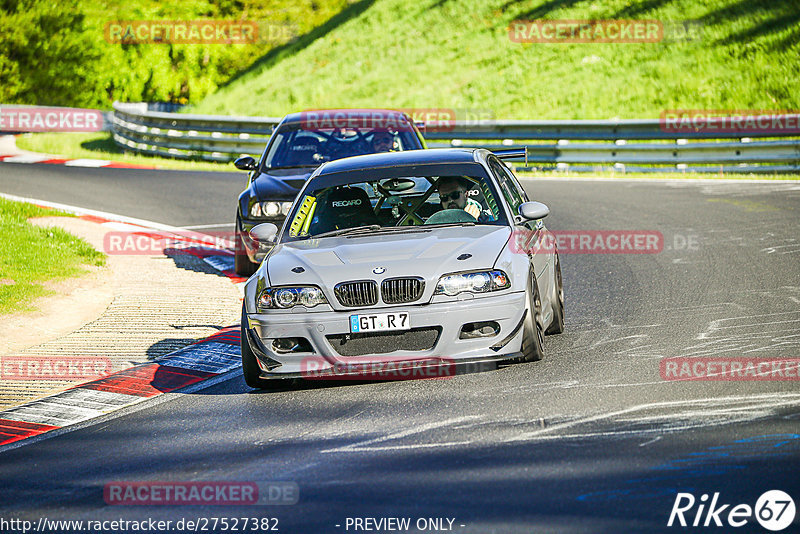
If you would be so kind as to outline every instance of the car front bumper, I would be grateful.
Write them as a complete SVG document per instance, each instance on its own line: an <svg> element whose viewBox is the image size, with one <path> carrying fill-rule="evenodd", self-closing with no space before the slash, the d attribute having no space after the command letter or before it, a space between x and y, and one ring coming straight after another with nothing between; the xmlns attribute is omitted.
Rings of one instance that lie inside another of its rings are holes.
<svg viewBox="0 0 800 534"><path fill-rule="evenodd" d="M437 361L455 364L471 362L495 362L518 356L521 347L523 318L525 313L525 292L516 292L421 305L401 305L389 307L316 312L297 306L294 311L247 314L247 324L243 326L243 333L258 361L264 377L303 377L312 367L317 371L334 371L353 364L367 362ZM350 315L408 311L411 331L364 334L350 334ZM465 323L494 322L499 328L489 336L459 339ZM276 348L272 341L285 338L304 338L308 343L298 352L286 352ZM425 339L419 347L408 347L414 344L414 338ZM348 343L356 346L357 354L349 353ZM437 333L431 347L432 331Z"/></svg>

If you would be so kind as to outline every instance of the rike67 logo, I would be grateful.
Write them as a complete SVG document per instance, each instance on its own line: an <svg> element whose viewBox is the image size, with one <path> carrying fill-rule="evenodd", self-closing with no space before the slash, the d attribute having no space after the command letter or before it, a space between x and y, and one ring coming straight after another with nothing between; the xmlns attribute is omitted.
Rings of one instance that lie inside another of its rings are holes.
<svg viewBox="0 0 800 534"><path fill-rule="evenodd" d="M709 494L703 494L698 500L692 493L677 493L667 524L668 527L676 526L685 527L720 527L727 526L736 528L751 524L754 519L762 527L770 531L781 531L790 526L794 520L796 512L795 504L792 498L785 492L778 490L770 490L762 494L757 500L754 507L744 503L735 505L720 502L720 492L715 492L709 501Z"/></svg>

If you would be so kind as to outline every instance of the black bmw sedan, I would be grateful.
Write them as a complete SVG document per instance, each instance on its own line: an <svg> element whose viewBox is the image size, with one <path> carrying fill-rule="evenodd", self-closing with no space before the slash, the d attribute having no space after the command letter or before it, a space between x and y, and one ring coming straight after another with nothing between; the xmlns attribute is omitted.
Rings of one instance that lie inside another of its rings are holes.
<svg viewBox="0 0 800 534"><path fill-rule="evenodd" d="M243 276L251 276L270 248L261 246L250 238L248 232L257 224L268 222L281 226L297 193L311 173L324 162L352 156L381 152L414 150L426 148L424 138L411 118L401 111L372 109L343 109L333 110L306 111L287 115L275 128L259 161L249 156L238 158L234 164L238 169L249 171L248 187L239 195L235 229L236 254L234 271Z"/></svg>

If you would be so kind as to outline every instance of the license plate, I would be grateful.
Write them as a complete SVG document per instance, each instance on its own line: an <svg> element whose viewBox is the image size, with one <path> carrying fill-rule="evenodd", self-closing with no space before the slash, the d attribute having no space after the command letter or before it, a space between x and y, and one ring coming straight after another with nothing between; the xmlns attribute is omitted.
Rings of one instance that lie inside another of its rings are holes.
<svg viewBox="0 0 800 534"><path fill-rule="evenodd" d="M410 318L408 312L396 312L392 313L383 313L363 315L350 315L350 327L351 333L399 330L406 330L410 329Z"/></svg>

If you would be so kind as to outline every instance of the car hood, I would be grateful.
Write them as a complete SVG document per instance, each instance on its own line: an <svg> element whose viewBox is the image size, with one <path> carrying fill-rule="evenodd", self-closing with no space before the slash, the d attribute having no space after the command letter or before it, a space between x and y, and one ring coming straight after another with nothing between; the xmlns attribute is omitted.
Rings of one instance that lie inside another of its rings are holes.
<svg viewBox="0 0 800 534"><path fill-rule="evenodd" d="M511 230L506 226L481 226L436 228L424 229L420 226L410 232L323 238L279 244L268 257L266 266L270 285L313 284L328 289L343 281L371 279L377 281L393 277L416 276L424 278L428 286L435 284L443 273L491 268L511 235ZM296 272L299 266L304 271Z"/></svg>
<svg viewBox="0 0 800 534"><path fill-rule="evenodd" d="M267 173L259 175L254 181L252 185L258 198L263 199L267 199L284 195L293 198L304 184L308 178L315 169L314 167L301 167L303 168L281 169L275 169L271 170Z"/></svg>

